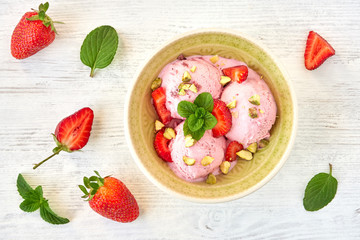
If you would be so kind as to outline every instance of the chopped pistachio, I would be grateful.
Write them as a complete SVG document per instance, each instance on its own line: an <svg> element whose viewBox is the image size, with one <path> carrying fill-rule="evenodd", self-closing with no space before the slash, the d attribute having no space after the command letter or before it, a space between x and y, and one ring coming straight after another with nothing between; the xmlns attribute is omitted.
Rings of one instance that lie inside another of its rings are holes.
<svg viewBox="0 0 360 240"><path fill-rule="evenodd" d="M235 100L231 102L226 105L229 109L232 109L236 107L236 100Z"/></svg>
<svg viewBox="0 0 360 240"><path fill-rule="evenodd" d="M238 118L239 113L237 112L231 112L231 113L234 118Z"/></svg>
<svg viewBox="0 0 360 240"><path fill-rule="evenodd" d="M260 96L258 94L256 94L252 96L247 100L252 104L255 105L260 105Z"/></svg>
<svg viewBox="0 0 360 240"><path fill-rule="evenodd" d="M201 160L201 164L204 166L206 166L212 163L214 159L215 158L208 156L206 156Z"/></svg>
<svg viewBox="0 0 360 240"><path fill-rule="evenodd" d="M180 89L178 92L178 96L179 95L183 96L186 95L186 91L184 89Z"/></svg>
<svg viewBox="0 0 360 240"><path fill-rule="evenodd" d="M253 156L253 155L250 151L246 150L242 150L236 153L241 159L246 160L252 160Z"/></svg>
<svg viewBox="0 0 360 240"><path fill-rule="evenodd" d="M258 115L256 107L252 107L254 108L249 108L248 112L249 110L249 116L252 118L258 118Z"/></svg>
<svg viewBox="0 0 360 240"><path fill-rule="evenodd" d="M197 67L195 66L194 66L189 70L194 73L195 72Z"/></svg>
<svg viewBox="0 0 360 240"><path fill-rule="evenodd" d="M190 135L186 135L185 138L185 147L189 147L193 146L196 142L196 140L189 134Z"/></svg>
<svg viewBox="0 0 360 240"><path fill-rule="evenodd" d="M229 171L231 165L229 161L223 161L220 165L220 169L223 174L227 174Z"/></svg>
<svg viewBox="0 0 360 240"><path fill-rule="evenodd" d="M223 86L224 86L231 81L231 78L226 76L221 76L220 80L220 84Z"/></svg>
<svg viewBox="0 0 360 240"><path fill-rule="evenodd" d="M155 130L157 131L161 130L164 126L165 125L161 122L157 120L155 122Z"/></svg>
<svg viewBox="0 0 360 240"><path fill-rule="evenodd" d="M181 89L188 90L190 88L191 84L187 83L181 83L180 85L179 83L178 89L180 90Z"/></svg>
<svg viewBox="0 0 360 240"><path fill-rule="evenodd" d="M176 134L173 128L166 128L163 135L165 138L170 140L171 139L175 138L176 136Z"/></svg>
<svg viewBox="0 0 360 240"><path fill-rule="evenodd" d="M188 71L185 71L182 77L182 81L185 82L189 82L191 80L191 76Z"/></svg>
<svg viewBox="0 0 360 240"><path fill-rule="evenodd" d="M264 110L260 109L259 110L260 113L264 113Z"/></svg>
<svg viewBox="0 0 360 240"><path fill-rule="evenodd" d="M214 175L211 173L210 173L207 178L206 181L207 184L211 184L211 185L216 183L216 179L215 175Z"/></svg>
<svg viewBox="0 0 360 240"><path fill-rule="evenodd" d="M263 140L260 140L259 144L259 148L264 148L269 144L269 140L265 139L261 139Z"/></svg>
<svg viewBox="0 0 360 240"><path fill-rule="evenodd" d="M251 144L247 147L247 150L251 152L252 153L256 153L258 146L257 142L255 142Z"/></svg>
<svg viewBox="0 0 360 240"><path fill-rule="evenodd" d="M196 160L192 158L186 157L188 156L183 156L183 160L185 163L186 164L189 166L191 166L195 164Z"/></svg>
<svg viewBox="0 0 360 240"><path fill-rule="evenodd" d="M158 77L159 78L157 78L152 82L151 87L151 88L153 91L160 87L162 83L162 79Z"/></svg>
<svg viewBox="0 0 360 240"><path fill-rule="evenodd" d="M197 93L198 92L197 87L193 84L192 83L189 89L191 91L195 93Z"/></svg>
<svg viewBox="0 0 360 240"><path fill-rule="evenodd" d="M214 56L210 58L210 60L214 65L219 59L218 55L214 55Z"/></svg>

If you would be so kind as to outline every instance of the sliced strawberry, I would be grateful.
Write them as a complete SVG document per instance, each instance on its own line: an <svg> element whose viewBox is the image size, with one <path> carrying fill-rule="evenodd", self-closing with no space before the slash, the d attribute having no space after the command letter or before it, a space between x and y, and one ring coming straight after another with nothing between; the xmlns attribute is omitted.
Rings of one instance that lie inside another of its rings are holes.
<svg viewBox="0 0 360 240"><path fill-rule="evenodd" d="M153 103L157 113L160 119L163 124L168 124L171 120L172 119L170 111L166 109L166 99L165 88L161 87L152 92Z"/></svg>
<svg viewBox="0 0 360 240"><path fill-rule="evenodd" d="M241 83L247 79L248 75L248 70L247 66L243 65L239 65L241 66L237 66L224 69L222 71L224 75L230 77L233 82L236 82Z"/></svg>
<svg viewBox="0 0 360 240"><path fill-rule="evenodd" d="M89 139L93 121L94 116L93 112L90 108L86 107L67 117L60 121L56 128L55 132L55 136L58 142L69 150L71 151L78 150L84 147L87 143Z"/></svg>
<svg viewBox="0 0 360 240"><path fill-rule="evenodd" d="M225 160L231 162L231 161L235 161L237 158L237 157L236 153L242 150L243 150L243 145L236 141L232 141L228 146L226 150L225 156Z"/></svg>
<svg viewBox="0 0 360 240"><path fill-rule="evenodd" d="M335 51L329 43L318 34L314 31L310 31L308 37L304 56L306 69L311 70L313 70L320 66L326 59L334 55Z"/></svg>
<svg viewBox="0 0 360 240"><path fill-rule="evenodd" d="M217 119L217 123L213 129L212 130L213 136L216 137L224 136L231 129L232 123L232 117L231 113L229 109L223 101L219 100L214 100L214 107L212 113L215 117Z"/></svg>
<svg viewBox="0 0 360 240"><path fill-rule="evenodd" d="M170 140L164 137L164 129L162 129L156 134L154 142L154 147L159 157L168 162L172 162L171 153L168 146L170 141Z"/></svg>

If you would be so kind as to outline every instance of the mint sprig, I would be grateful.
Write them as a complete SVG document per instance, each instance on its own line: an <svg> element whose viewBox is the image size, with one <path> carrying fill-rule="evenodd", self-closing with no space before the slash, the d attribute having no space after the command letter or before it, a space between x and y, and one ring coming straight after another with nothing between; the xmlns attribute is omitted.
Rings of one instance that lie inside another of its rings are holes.
<svg viewBox="0 0 360 240"><path fill-rule="evenodd" d="M94 72L96 68L101 69L107 67L112 61L116 53L118 46L118 35L115 29L110 26L105 25L97 28L91 31L85 38L81 47L80 56L81 61L87 66L91 68L90 78L94 76Z"/></svg>
<svg viewBox="0 0 360 240"><path fill-rule="evenodd" d="M33 212L40 208L40 214L43 220L52 224L65 224L69 222L68 218L63 218L55 214L51 209L48 203L48 200L43 197L43 192L41 186L37 186L34 191L25 180L21 174L19 174L17 180L17 188L19 193L24 200L20 205L20 209L26 212Z"/></svg>
<svg viewBox="0 0 360 240"><path fill-rule="evenodd" d="M324 207L329 203L330 203L335 196L337 189L338 181L332 175L332 166L333 165L329 164L330 170L330 174L324 173L320 173L314 176L309 182L307 186L305 191L305 195L303 201L304 208L308 211L316 211Z"/></svg>
<svg viewBox="0 0 360 240"><path fill-rule="evenodd" d="M212 97L210 93L206 92L199 94L193 103L186 101L181 101L178 105L177 110L178 114L186 119L183 127L184 135L190 135L196 140L200 140L203 136L206 130L210 130L210 129L214 128L217 123L217 119L211 114L214 106L214 102Z"/></svg>

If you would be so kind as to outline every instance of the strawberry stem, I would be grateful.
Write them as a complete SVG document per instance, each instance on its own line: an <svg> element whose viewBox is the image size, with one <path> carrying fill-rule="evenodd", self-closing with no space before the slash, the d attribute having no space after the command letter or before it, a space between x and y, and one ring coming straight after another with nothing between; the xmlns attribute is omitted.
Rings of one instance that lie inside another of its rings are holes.
<svg viewBox="0 0 360 240"><path fill-rule="evenodd" d="M35 164L33 168L34 170L48 160L54 156L60 153L60 152L64 149L60 148L50 156L37 164Z"/></svg>

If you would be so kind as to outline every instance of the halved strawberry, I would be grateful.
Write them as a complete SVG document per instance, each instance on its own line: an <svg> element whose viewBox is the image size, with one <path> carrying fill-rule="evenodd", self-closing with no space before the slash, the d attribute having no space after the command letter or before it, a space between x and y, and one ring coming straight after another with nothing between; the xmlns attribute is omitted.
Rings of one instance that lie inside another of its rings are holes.
<svg viewBox="0 0 360 240"><path fill-rule="evenodd" d="M224 69L222 71L224 75L230 77L233 82L235 81L236 82L241 83L247 79L248 74L248 70L247 66L243 65L239 65L241 66L237 66Z"/></svg>
<svg viewBox="0 0 360 240"><path fill-rule="evenodd" d="M157 113L162 123L166 125L167 124L171 121L172 118L169 110L167 110L166 105L166 99L165 88L161 87L152 92L153 103Z"/></svg>
<svg viewBox="0 0 360 240"><path fill-rule="evenodd" d="M224 136L227 132L229 132L232 126L232 117L231 113L229 109L223 101L216 99L218 100L214 100L214 107L212 113L215 117L217 119L217 123L215 126L212 130L213 136L216 137Z"/></svg>
<svg viewBox="0 0 360 240"><path fill-rule="evenodd" d="M93 121L94 115L93 111L90 108L86 107L65 118L59 122L57 126L53 135L55 141L57 145L53 150L53 154L49 157L34 166L33 169L35 169L49 159L58 154L62 151L71 152L83 148L87 143L89 139Z"/></svg>
<svg viewBox="0 0 360 240"><path fill-rule="evenodd" d="M326 59L334 55L335 51L329 43L318 34L314 31L310 31L308 37L304 56L306 69L311 70L313 70L320 66Z"/></svg>
<svg viewBox="0 0 360 240"><path fill-rule="evenodd" d="M228 146L226 150L225 156L225 160L231 162L231 161L235 161L237 158L237 157L236 153L242 150L243 150L243 145L236 141L232 141Z"/></svg>
<svg viewBox="0 0 360 240"><path fill-rule="evenodd" d="M171 153L168 146L170 141L170 140L164 137L164 135L163 135L165 130L163 129L159 131L156 134L154 142L154 147L159 157L168 162L172 162Z"/></svg>

